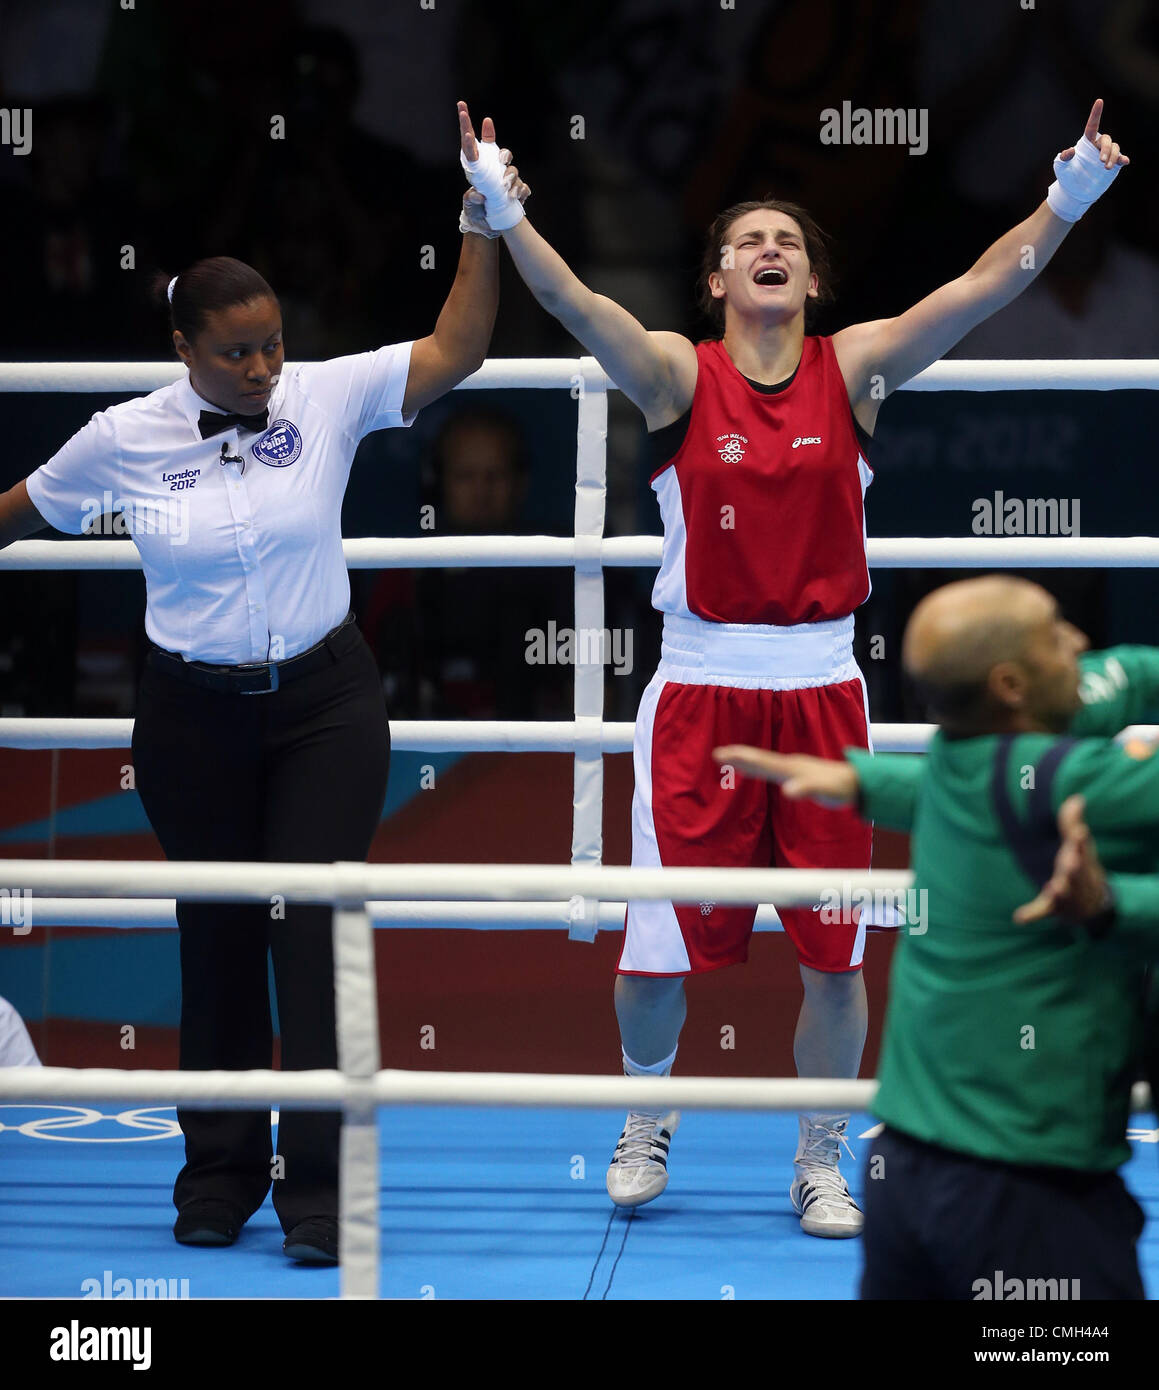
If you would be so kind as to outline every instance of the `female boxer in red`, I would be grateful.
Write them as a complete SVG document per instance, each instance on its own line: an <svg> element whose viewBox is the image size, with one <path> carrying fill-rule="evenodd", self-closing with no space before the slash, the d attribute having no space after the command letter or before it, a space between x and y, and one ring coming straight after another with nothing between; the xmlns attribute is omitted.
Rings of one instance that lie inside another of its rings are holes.
<svg viewBox="0 0 1159 1390"><path fill-rule="evenodd" d="M712 762L713 747L738 743L831 756L869 741L864 682L852 655L853 613L869 594L862 497L872 476L866 457L881 400L942 356L978 323L1014 299L1046 264L1071 226L1128 161L1098 125L1103 103L1095 101L1082 138L1054 160L1056 181L1039 207L991 246L970 269L895 318L852 325L827 338L806 334L808 310L828 292L822 237L804 209L774 199L740 204L719 215L709 233L701 291L717 332L699 345L674 332L649 332L620 305L586 288L525 218L510 186L509 155L486 143L467 170L469 215L501 233L519 272L541 305L573 334L645 416L651 448L651 485L660 505L665 540L652 603L665 615L662 660L637 713L632 865L827 868L867 868L870 834L852 813L810 808ZM626 1072L666 1076L672 1066L685 1013L684 977L746 960L755 909L702 904L630 903L615 995ZM836 911L795 909L780 914L797 952L805 992L793 1049L801 1077L855 1077L859 1068L868 1015L861 971L865 923ZM790 1197L807 1234L842 1238L859 1234L863 1218L837 1166L849 1116L801 1115ZM621 1207L649 1202L664 1189L676 1113L631 1112L608 1173L608 1194Z"/></svg>

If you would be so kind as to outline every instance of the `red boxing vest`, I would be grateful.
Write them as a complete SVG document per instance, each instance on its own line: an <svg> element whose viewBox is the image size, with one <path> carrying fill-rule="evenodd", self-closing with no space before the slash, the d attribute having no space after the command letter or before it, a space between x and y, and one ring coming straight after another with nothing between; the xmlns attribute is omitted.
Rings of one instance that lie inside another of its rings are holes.
<svg viewBox="0 0 1159 1390"><path fill-rule="evenodd" d="M660 611L722 623L787 626L843 618L865 601L871 589L865 547L864 493L873 476L859 443L846 387L829 337L805 336L801 361L788 387L770 395L755 389L738 371L719 340L697 344L699 370L685 438L675 455L651 476L665 526L661 567L653 591L653 606Z"/></svg>

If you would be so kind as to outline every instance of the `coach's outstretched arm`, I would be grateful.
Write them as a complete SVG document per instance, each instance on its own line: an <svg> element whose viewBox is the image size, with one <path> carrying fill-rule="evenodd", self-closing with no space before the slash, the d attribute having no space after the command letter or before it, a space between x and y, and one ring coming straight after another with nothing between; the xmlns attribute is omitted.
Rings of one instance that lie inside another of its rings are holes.
<svg viewBox="0 0 1159 1390"><path fill-rule="evenodd" d="M808 799L830 808L853 807L863 818L906 833L912 828L918 795L927 765L925 755L899 753L874 755L865 749L846 748L842 759L799 754L783 754L747 745L728 745L713 749L713 758L722 768L729 767L744 774L780 784L782 793L791 800Z"/></svg>

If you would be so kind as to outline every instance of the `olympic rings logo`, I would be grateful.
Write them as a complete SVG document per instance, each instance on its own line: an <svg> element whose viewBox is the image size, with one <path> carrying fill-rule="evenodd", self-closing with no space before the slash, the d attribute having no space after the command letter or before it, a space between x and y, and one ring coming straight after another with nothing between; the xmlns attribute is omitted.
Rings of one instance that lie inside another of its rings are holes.
<svg viewBox="0 0 1159 1390"><path fill-rule="evenodd" d="M15 1124L9 1124L0 1119L0 1133L8 1131L34 1138L64 1142L95 1143L126 1143L180 1137L182 1132L172 1107L152 1107L131 1109L115 1114L106 1114L93 1108L78 1106L32 1106L8 1104L0 1106L0 1111L27 1111L31 1109L67 1112L40 1116ZM67 1132L103 1123L125 1127L137 1133L107 1135L79 1134ZM158 1115L156 1111L169 1111Z"/></svg>

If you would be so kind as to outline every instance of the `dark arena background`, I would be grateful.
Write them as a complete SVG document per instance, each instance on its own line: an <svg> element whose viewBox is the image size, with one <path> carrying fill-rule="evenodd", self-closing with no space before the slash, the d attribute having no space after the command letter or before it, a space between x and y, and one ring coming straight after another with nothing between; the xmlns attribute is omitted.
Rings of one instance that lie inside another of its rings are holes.
<svg viewBox="0 0 1159 1390"><path fill-rule="evenodd" d="M1159 23L1142 0L974 0L584 0L286 0L272 7L211 0L0 0L0 362L171 362L167 316L149 297L150 278L223 253L256 266L281 299L288 362L333 358L429 334L455 275L463 188L455 100L468 101L477 132L488 114L532 190L526 214L588 285L625 305L646 327L705 337L695 294L704 233L718 209L767 193L803 204L831 237L837 292L811 332L894 316L960 273L1044 198L1055 153L1077 138L1095 96L1133 165L1077 225L1031 289L964 339L949 359L1159 359L1159 187L1151 164L1159 128ZM865 510L869 537L943 537L1014 533L1009 499L1048 499L1058 535L1159 536L1155 396L1152 390L897 391L880 410ZM621 931L580 942L561 930L400 927L375 932L382 1067L420 1071L618 1073L621 1058L611 993ZM374 432L360 444L344 500L344 537L571 536L575 534L577 403L566 390L457 390L422 412L412 429ZM532 658L531 637L575 622L571 568L351 569L352 608L377 661L392 720L572 720L574 668ZM796 1121L779 1114L766 1168L735 1178L776 1236L784 1277L770 1280L758 1230L742 1277L684 1278L705 1255L695 1245L617 1270L602 1182L619 1119L589 1114L590 1147L553 1139L564 1180L572 1153L587 1152L588 1224L561 1235L575 1278L461 1241L454 1273L428 1274L420 1250L384 1294L395 1297L587 1298L856 1297L857 1242L802 1241L785 1197ZM177 934L170 926L97 928L13 921L18 884L0 932L0 994L20 1013L44 1066L176 1068L179 997ZM141 569L25 569L0 550L0 719L132 719L146 647ZM571 753L395 751L372 862L564 865L574 854ZM136 793L129 747L19 747L0 737L0 855L14 859L159 860L163 856ZM748 965L694 977L676 1071L695 1076L790 1077L801 982L792 947L780 930L756 933ZM926 719L900 677L905 620L924 593L970 571L874 568L872 595L856 614L856 647L875 724ZM108 1267L136 1274L125 1230L79 1255L27 1227L5 1151L32 1139L0 1132L0 1205L19 1248L0 1258L0 1297L70 1298ZM1157 571L1145 567L1033 569L1095 646L1156 642ZM215 1281L168 1237L178 1140L132 1198L157 1270L192 1280L194 1296L334 1297L338 1275L274 1268ZM625 659L605 665L603 719L630 723L659 657L660 620L649 603L654 569L605 569L605 623ZM142 392L3 391L2 492L54 454L95 412ZM660 536L643 417L614 390L609 397L605 536ZM579 357L579 345L537 305L502 251L500 306L488 358ZM631 754L604 755L602 862L630 863ZM875 1075L895 934L871 932L864 957L871 1023L861 1076ZM823 140L826 110L908 112L907 139ZM500 1173L551 1211L550 1181L524 1174L516 1139ZM906 838L878 831L874 867L908 867ZM384 1260L412 1185L401 1177L384 1207ZM706 1148L692 1196L703 1206L719 1179ZM120 538L112 514L93 527L93 548ZM1154 1190L1154 1147L1134 1163Z"/></svg>

